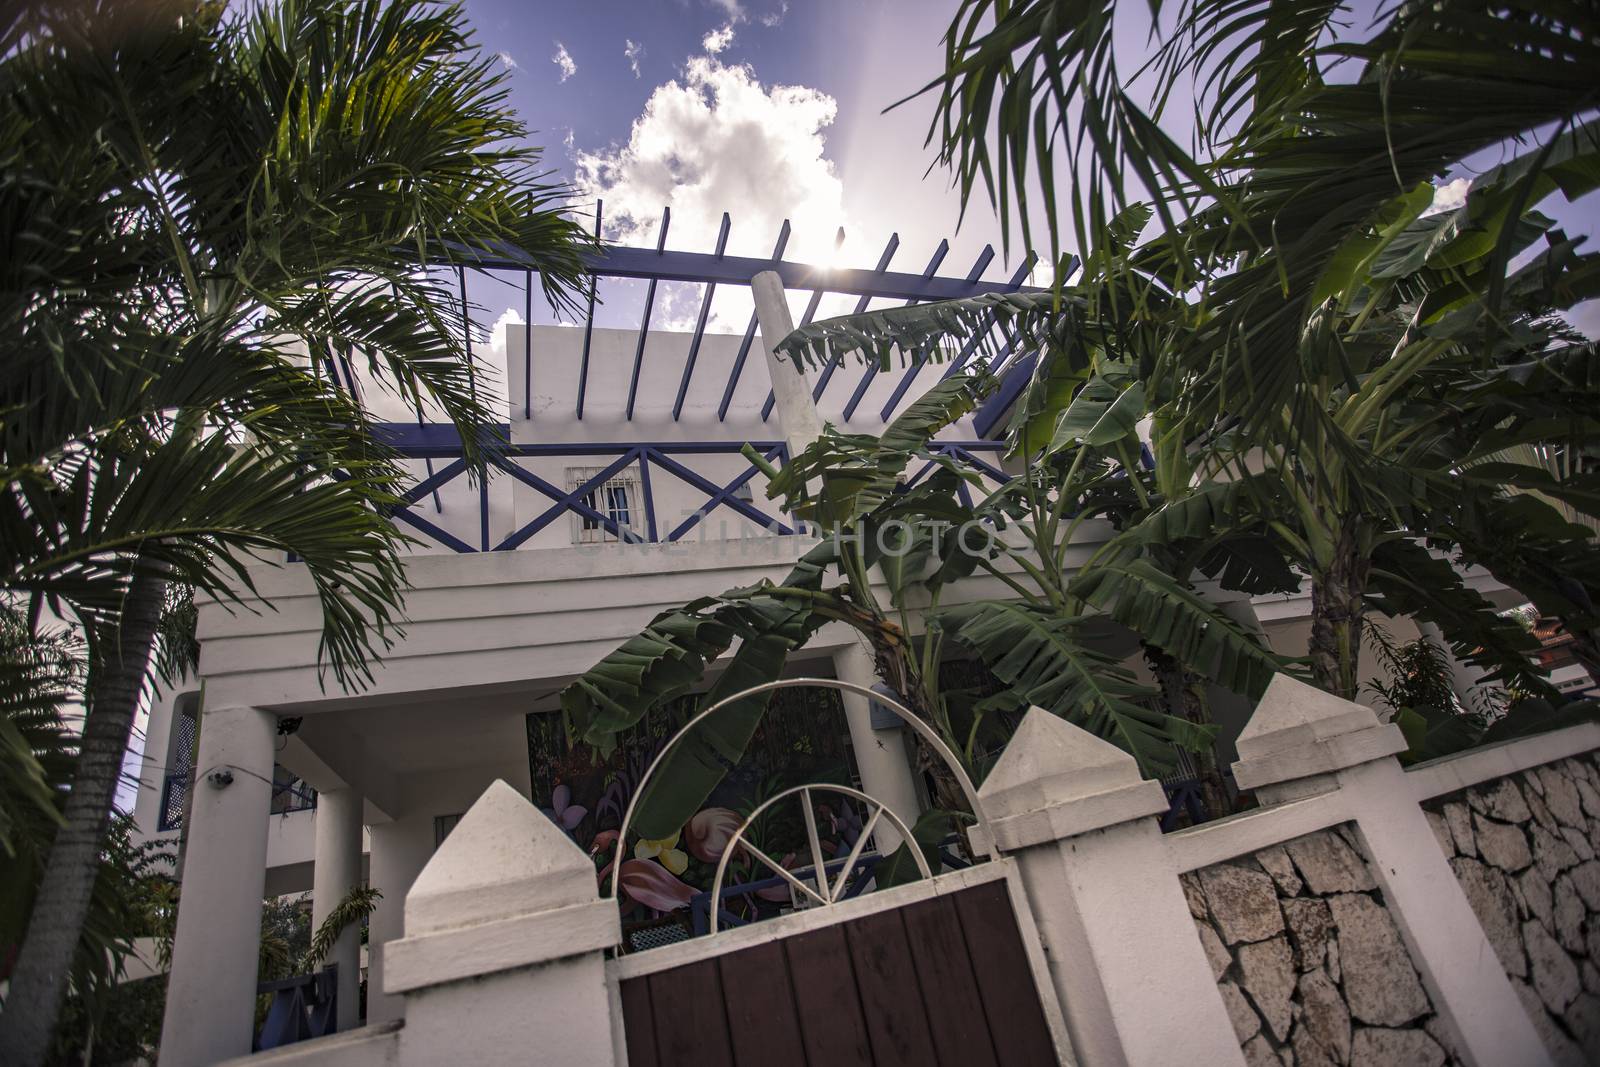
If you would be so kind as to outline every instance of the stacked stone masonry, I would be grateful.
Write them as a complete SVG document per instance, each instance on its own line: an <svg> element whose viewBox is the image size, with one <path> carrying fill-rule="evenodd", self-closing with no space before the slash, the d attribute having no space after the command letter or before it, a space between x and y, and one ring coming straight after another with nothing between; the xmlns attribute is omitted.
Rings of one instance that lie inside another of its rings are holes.
<svg viewBox="0 0 1600 1067"><path fill-rule="evenodd" d="M1339 826L1182 876L1190 909L1247 1062L1256 1065L1353 1065L1437 1067L1460 1062L1450 1050L1452 1041L1420 979L1353 832Z"/></svg>
<svg viewBox="0 0 1600 1067"><path fill-rule="evenodd" d="M1600 858L1600 769L1593 754L1543 766L1429 802L1425 807L1436 836L1502 965L1557 1064L1600 1063Z"/></svg>

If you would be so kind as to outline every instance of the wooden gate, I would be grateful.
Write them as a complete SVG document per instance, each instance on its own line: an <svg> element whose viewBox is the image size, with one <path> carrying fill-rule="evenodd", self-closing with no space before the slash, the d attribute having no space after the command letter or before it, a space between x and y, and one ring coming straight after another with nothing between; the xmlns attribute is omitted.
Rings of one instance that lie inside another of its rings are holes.
<svg viewBox="0 0 1600 1067"><path fill-rule="evenodd" d="M1031 922L1008 861L998 861L851 901L612 961L620 997L630 1067L716 1067L735 1064L785 1065L934 1064L962 1066L1071 1063L1062 1027L1050 988Z"/></svg>

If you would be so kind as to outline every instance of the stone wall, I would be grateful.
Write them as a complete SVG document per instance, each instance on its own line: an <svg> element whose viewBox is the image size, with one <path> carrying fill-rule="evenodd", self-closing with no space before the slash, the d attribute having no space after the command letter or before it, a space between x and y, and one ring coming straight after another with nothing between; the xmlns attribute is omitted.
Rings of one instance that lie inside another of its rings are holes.
<svg viewBox="0 0 1600 1067"><path fill-rule="evenodd" d="M1600 771L1593 755L1559 761L1427 803L1429 821L1496 953L1556 1062L1564 1064L1600 1063L1600 861L1595 857L1600 838Z"/></svg>
<svg viewBox="0 0 1600 1067"><path fill-rule="evenodd" d="M1253 1065L1412 1065L1430 1067L1459 1062L1448 1050L1451 1041L1420 978L1354 835L1346 826L1315 833L1183 876L1184 889L1202 942L1247 1061Z"/></svg>

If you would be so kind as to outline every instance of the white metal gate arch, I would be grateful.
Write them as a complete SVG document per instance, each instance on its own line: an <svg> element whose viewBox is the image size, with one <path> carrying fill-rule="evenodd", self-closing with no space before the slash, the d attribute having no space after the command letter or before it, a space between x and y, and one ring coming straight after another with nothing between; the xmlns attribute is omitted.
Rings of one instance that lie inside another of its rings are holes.
<svg viewBox="0 0 1600 1067"><path fill-rule="evenodd" d="M913 840L906 820L881 801L861 791L829 783L796 786L768 799L740 824L719 861L712 891L710 931L717 932L717 901L728 858L741 847L824 906L837 903L838 891L827 887L809 795L812 790L843 793L868 804L873 824L883 815L908 843ZM620 888L621 857L627 853L629 833L637 805L659 764L699 723L731 704L752 695L784 689L814 687L858 694L891 710L946 763L976 817L983 838L992 842L978 793L966 771L944 740L925 722L897 700L880 691L836 679L801 677L773 681L753 686L726 697L695 715L668 740L637 783L618 832L616 860L613 864L609 897L617 899ZM803 799L808 836L816 865L817 890L805 886L779 865L742 840L750 824L776 802L798 795ZM870 833L870 825L865 827L840 878L842 884ZM918 848L910 850L924 878L932 873Z"/></svg>

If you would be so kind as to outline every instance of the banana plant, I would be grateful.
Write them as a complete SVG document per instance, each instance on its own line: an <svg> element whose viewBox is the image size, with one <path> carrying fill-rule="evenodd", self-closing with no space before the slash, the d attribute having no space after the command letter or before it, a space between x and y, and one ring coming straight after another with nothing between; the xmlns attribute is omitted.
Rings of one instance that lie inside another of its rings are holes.
<svg viewBox="0 0 1600 1067"><path fill-rule="evenodd" d="M828 622L843 622L865 636L893 683L915 700L923 690L910 682L920 675L919 651L907 626L888 616L873 592L869 572L876 559L856 540L826 537L804 554L784 580L734 589L665 612L563 690L559 699L568 736L609 752L620 732L638 722L649 709L692 692L713 664L738 641L738 646L698 705L702 709L748 687L780 677L791 653ZM853 531L857 522L932 510L951 515L949 475L906 493L897 491L897 475L917 456L930 456L926 447L934 435L970 410L993 384L979 377L951 378L905 410L879 438L863 439L828 432L781 471L765 466L773 496L793 491L792 509L800 518ZM735 702L708 720L668 754L637 801L636 826L645 837L669 837L695 812L742 754L767 710L769 696L762 694ZM825 467L829 472L815 492L803 486L809 475ZM955 551L948 540L934 549L942 561L952 561ZM945 574L959 573L962 563L954 559ZM765 465L759 454L746 452L753 463Z"/></svg>

